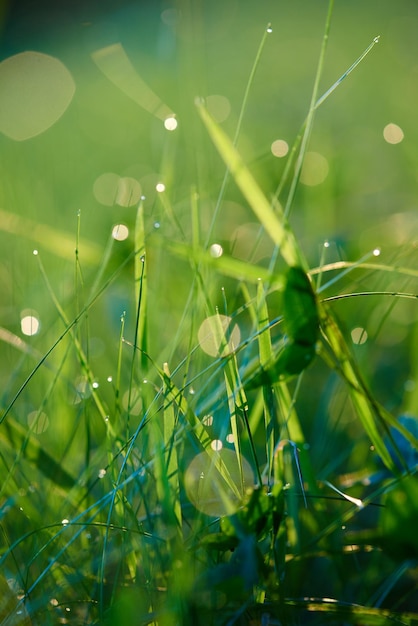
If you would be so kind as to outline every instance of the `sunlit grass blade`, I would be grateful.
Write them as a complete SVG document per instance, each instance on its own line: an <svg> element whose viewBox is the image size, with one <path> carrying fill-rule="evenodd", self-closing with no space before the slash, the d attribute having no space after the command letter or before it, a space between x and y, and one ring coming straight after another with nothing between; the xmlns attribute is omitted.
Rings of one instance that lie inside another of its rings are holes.
<svg viewBox="0 0 418 626"><path fill-rule="evenodd" d="M68 335L85 315L86 313L106 290L119 274L123 267L129 263L133 255L134 254L128 256L125 260L109 278L107 279L99 290L83 308L73 320L67 324L64 330L43 355L35 366L20 386L18 390L8 404L0 418L0 424L3 422L15 404L17 400L23 391L28 385L40 369L46 362L48 358L62 342L64 338ZM61 310L61 305L57 302L57 303Z"/></svg>
<svg viewBox="0 0 418 626"><path fill-rule="evenodd" d="M163 120L174 115L173 112L149 86L140 76L132 64L123 47L120 43L116 43L109 46L94 51L91 56L93 60L104 75L125 94L140 106L153 115Z"/></svg>
<svg viewBox="0 0 418 626"><path fill-rule="evenodd" d="M0 230L21 237L25 237L37 244L43 249L49 251L55 255L72 261L74 258L74 235L58 230L52 226L40 223L18 215L0 209ZM96 265L100 262L102 254L101 247L96 243L82 239L79 243L80 251L84 262L89 265Z"/></svg>
<svg viewBox="0 0 418 626"><path fill-rule="evenodd" d="M13 419L10 419L7 424L7 429L0 429L0 438L4 452L8 450L15 455L20 451L26 462L32 464L58 487L66 493L75 487L78 481L78 477L71 475L62 465L49 454L40 441L23 426ZM7 479L7 483L14 474L10 472ZM0 491L2 492L6 485L5 480Z"/></svg>
<svg viewBox="0 0 418 626"><path fill-rule="evenodd" d="M70 332L70 336L73 342L83 372L86 377L92 397L102 419L107 428L112 432L113 427L107 419L108 413L102 401L97 389L95 376L90 366L90 362L75 332ZM52 301L60 317L67 329L77 329L76 323L71 324L68 319L51 285L44 268L41 260L38 254L39 265L42 276Z"/></svg>
<svg viewBox="0 0 418 626"><path fill-rule="evenodd" d="M261 367L264 369L273 361L274 357L269 329L265 330L269 323L269 315L266 301L266 297L262 282L260 280L257 287L257 302L256 307L257 321L257 325L259 333L258 340L260 363ZM271 387L263 385L262 391L264 400L264 419L266 442L266 452L268 479L268 484L271 484L273 473L273 462L275 434L275 417L273 409L273 399Z"/></svg>
<svg viewBox="0 0 418 626"><path fill-rule="evenodd" d="M408 612L397 613L386 609L363 606L357 604L345 603L332 599L318 599L296 600L286 599L286 607L309 611L309 614L316 613L323 616L324 619L335 617L345 623L360 623L366 626L386 626L390 623L399 624L406 626L413 626L417 623L418 617L418 613L406 613Z"/></svg>
<svg viewBox="0 0 418 626"><path fill-rule="evenodd" d="M135 251L134 274L135 288L135 302L137 303L138 309L136 328L135 345L140 347L143 352L147 352L147 290L146 257L144 214L144 210L142 200L137 211L135 227L134 249Z"/></svg>
<svg viewBox="0 0 418 626"><path fill-rule="evenodd" d="M376 404L362 379L357 367L352 358L339 328L332 317L330 312L326 310L324 306L320 306L322 319L321 327L336 361L335 365L337 369L346 381L353 404L366 432L380 457L388 469L396 474L397 470L395 465L385 445L383 438L378 429L377 422L382 421L379 410Z"/></svg>
<svg viewBox="0 0 418 626"><path fill-rule="evenodd" d="M162 439L165 458L165 470L167 478L167 486L166 484L167 494L165 500L169 505L169 510L167 514L174 515L179 533L181 533L182 525L182 513L180 499L179 466L178 461L177 448L175 444L176 426L176 417L173 403L164 403L164 411L162 417L163 422L162 431ZM168 369L168 364L164 364L163 370L169 379L171 374ZM166 385L164 382L163 395L165 398L165 389Z"/></svg>
<svg viewBox="0 0 418 626"><path fill-rule="evenodd" d="M276 213L272 208L237 150L226 134L214 120L200 101L197 106L201 118L213 142L229 170L235 182L240 189L255 214L269 235L280 251L287 264L293 266L304 266L304 262L293 234L285 220L278 206L276 206Z"/></svg>
<svg viewBox="0 0 418 626"><path fill-rule="evenodd" d="M283 284L282 277L273 274L267 269L259 265L253 265L239 259L223 254L218 257L212 256L210 252L200 248L196 248L182 242L172 240L163 242L165 246L178 257L183 259L192 260L196 263L217 271L219 274L239 280L243 280L256 284L260 278L264 283L273 285L274 287L278 288Z"/></svg>

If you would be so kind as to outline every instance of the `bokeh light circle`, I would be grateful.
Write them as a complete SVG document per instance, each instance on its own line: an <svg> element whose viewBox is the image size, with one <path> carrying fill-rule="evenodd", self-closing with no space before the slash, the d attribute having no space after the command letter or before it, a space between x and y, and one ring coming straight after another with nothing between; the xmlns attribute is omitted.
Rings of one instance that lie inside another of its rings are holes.
<svg viewBox="0 0 418 626"><path fill-rule="evenodd" d="M28 424L30 428L34 434L42 434L48 429L49 425L49 419L46 413L37 411L33 411L28 414L27 419Z"/></svg>
<svg viewBox="0 0 418 626"><path fill-rule="evenodd" d="M387 143L393 144L397 144L401 142L404 138L404 133L402 129L398 125L393 123L389 123L384 127L383 134L384 138Z"/></svg>
<svg viewBox="0 0 418 626"><path fill-rule="evenodd" d="M250 465L244 457L240 458L242 469L242 476L240 472L235 451L223 448L209 456L208 452L199 453L191 462L187 468L184 476L186 494L192 503L198 510L207 515L217 517L233 514L239 507L246 492L254 487L254 475Z"/></svg>
<svg viewBox="0 0 418 626"><path fill-rule="evenodd" d="M211 356L226 356L236 349L240 342L241 335L240 330L237 324L230 328L231 322L231 317L220 314L218 315L210 316L205 319L200 326L198 332L198 339L201 349L207 354Z"/></svg>
<svg viewBox="0 0 418 626"><path fill-rule="evenodd" d="M273 141L271 145L271 150L272 154L276 157L281 158L287 155L289 150L289 147L287 142L283 140L279 139L274 141Z"/></svg>
<svg viewBox="0 0 418 626"><path fill-rule="evenodd" d="M40 322L38 317L36 313L29 311L22 311L20 323L21 323L21 331L23 335L29 336L33 336L39 333L40 327Z"/></svg>
<svg viewBox="0 0 418 626"><path fill-rule="evenodd" d="M131 177L121 177L115 173L108 172L99 176L95 181L93 185L93 194L98 202L106 206L113 206L116 204L123 207L129 207L137 204L141 197L142 189L140 183L135 179Z"/></svg>
<svg viewBox="0 0 418 626"><path fill-rule="evenodd" d="M59 59L39 52L27 51L9 57L0 63L0 131L12 139L18 141L27 140L42 133L52 126L63 115L70 103L75 92L75 84L72 76L69 71Z"/></svg>
<svg viewBox="0 0 418 626"><path fill-rule="evenodd" d="M321 184L326 178L329 172L329 165L327 159L322 155L316 152L307 152L304 161L300 177L300 182L307 186L315 186Z"/></svg>

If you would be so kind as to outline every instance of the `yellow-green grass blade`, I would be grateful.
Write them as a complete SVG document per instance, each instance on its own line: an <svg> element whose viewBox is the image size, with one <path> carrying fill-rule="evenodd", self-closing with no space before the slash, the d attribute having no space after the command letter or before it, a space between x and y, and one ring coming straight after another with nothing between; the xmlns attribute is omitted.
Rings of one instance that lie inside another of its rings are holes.
<svg viewBox="0 0 418 626"><path fill-rule="evenodd" d="M269 316L263 284L260 280L257 287L257 328L259 332L258 341L260 364L263 369L267 367L274 359L274 353L272 347L270 331L268 328L269 322ZM273 474L274 441L275 437L275 416L272 410L272 391L270 386L264 385L262 389L264 404L264 419L266 439L266 452L268 475L268 483L270 484Z"/></svg>
<svg viewBox="0 0 418 626"><path fill-rule="evenodd" d="M214 120L202 103L198 103L198 111L207 131L224 162L229 169L234 180L262 225L273 241L280 249L281 254L288 265L305 267L305 263L302 257L292 231L283 216L281 209L277 203L275 212L247 167L241 156L227 135Z"/></svg>
<svg viewBox="0 0 418 626"><path fill-rule="evenodd" d="M21 237L26 237L36 244L47 250L57 256L70 260L74 260L74 238L72 233L71 235L52 226L40 223L18 215L0 209L0 230ZM79 242L79 250L80 256L86 264L92 265L96 265L100 263L102 255L102 247L93 242L82 239Z"/></svg>
<svg viewBox="0 0 418 626"><path fill-rule="evenodd" d="M178 463L177 448L175 444L176 421L176 417L173 403L165 403L163 414L163 427L162 431L163 437L163 444L165 452L165 464L168 482L169 494L169 502L177 524L180 531L182 524L182 515L180 499L179 468ZM170 374L168 368L168 364L164 364L163 368L168 378ZM163 394L165 397L166 387L166 383L164 383Z"/></svg>
<svg viewBox="0 0 418 626"><path fill-rule="evenodd" d="M217 258L211 256L210 252L198 247L189 245L189 244L172 240L168 240L163 242L164 247L180 258L192 261L197 265L201 263L210 269L216 271L222 275L251 283L257 284L259 279L275 288L282 288L284 283L282 276L272 274L269 270L262 266L249 264L248 262L235 258L225 254Z"/></svg>
<svg viewBox="0 0 418 626"><path fill-rule="evenodd" d="M318 305L321 317L321 327L338 366L338 370L347 383L350 395L357 414L376 451L388 469L396 474L397 472L396 466L387 449L382 436L379 431L377 424L377 420L381 417L377 403L373 401L372 397L365 384L351 355L338 326L331 314L323 305Z"/></svg>

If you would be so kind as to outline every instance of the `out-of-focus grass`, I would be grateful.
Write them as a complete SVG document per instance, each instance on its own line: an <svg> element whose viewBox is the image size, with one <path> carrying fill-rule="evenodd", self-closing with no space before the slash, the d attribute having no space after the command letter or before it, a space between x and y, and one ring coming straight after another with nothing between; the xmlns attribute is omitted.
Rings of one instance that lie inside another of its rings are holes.
<svg viewBox="0 0 418 626"><path fill-rule="evenodd" d="M318 96L333 84L378 34L381 42L316 112L308 150L319 154L327 175L320 184L311 185L306 170L295 193L290 221L293 232L283 260L309 270L321 315L323 333L321 355L298 379L248 390L246 372L272 361L282 340L284 261L272 267L273 243L281 242L281 216L272 200L287 160L273 156L270 145L279 138L291 146L308 113L327 6L300 1L274 6L237 1L204 5L123 3L108 10L90 3L78 6L10 8L3 17L2 58L32 49L59 58L72 75L76 93L61 118L39 135L20 141L1 135L0 198L1 355L1 556L5 576L18 582L11 593L23 591L35 623L171 623L180 618L202 624L210 608L221 608L215 623L257 617L259 610L282 619L299 609L350 623L385 623L395 610L403 611L403 623L413 623L417 550L413 533L415 476L394 477L379 465L377 450L389 466L398 462L388 431L393 417L404 411L417 414L416 359L416 188L415 119L418 10L413 2L336 3ZM198 329L208 315L221 337L222 314L233 318L219 349L208 354L199 348ZM227 140L234 137L254 56L268 22L273 28L264 41L235 147ZM249 479L241 453L249 461L255 482L268 484L269 494L257 489L232 520L228 516ZM153 96L177 116L178 128L171 133L150 110ZM103 50L123 50L141 81L138 85L126 65L102 66ZM403 128L403 142L387 144L382 131L389 122ZM34 337L22 332L21 317L40 319L40 331ZM204 127L194 103L201 96L219 126L203 113ZM241 333L237 355L226 357L237 323ZM129 227L126 241L111 238L113 225ZM228 166L237 157L227 180L216 147ZM7 117L0 106L1 127L7 132ZM285 204L291 176L279 199ZM402 459L411 458L409 447L400 450ZM363 259L356 269L345 262ZM349 492L349 500L331 488ZM217 455L220 441L226 456Z"/></svg>

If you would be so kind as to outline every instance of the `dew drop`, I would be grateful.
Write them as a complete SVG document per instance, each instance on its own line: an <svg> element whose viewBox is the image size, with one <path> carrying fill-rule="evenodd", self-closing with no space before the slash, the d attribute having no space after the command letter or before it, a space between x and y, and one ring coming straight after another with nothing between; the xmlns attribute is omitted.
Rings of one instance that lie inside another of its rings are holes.
<svg viewBox="0 0 418 626"><path fill-rule="evenodd" d="M161 193L165 191L165 184L161 182L157 183L155 188L158 193Z"/></svg>
<svg viewBox="0 0 418 626"><path fill-rule="evenodd" d="M154 221L154 227L155 229L159 229L160 227L160 222L156 221L155 223Z"/></svg>
<svg viewBox="0 0 418 626"><path fill-rule="evenodd" d="M210 246L210 254L213 258L217 258L221 257L223 253L223 249L221 245L216 243Z"/></svg>
<svg viewBox="0 0 418 626"><path fill-rule="evenodd" d="M66 518L64 518L61 523L62 523L63 526L67 526L69 524L69 520Z"/></svg>
<svg viewBox="0 0 418 626"><path fill-rule="evenodd" d="M168 116L164 121L164 128L165 126L166 130L173 131L177 128L178 124L177 119L174 117L176 116Z"/></svg>
<svg viewBox="0 0 418 626"><path fill-rule="evenodd" d="M113 377L111 375L107 377L107 382L111 383L113 381Z"/></svg>
<svg viewBox="0 0 418 626"><path fill-rule="evenodd" d="M106 469L103 468L99 470L98 474L98 478L101 479L106 475Z"/></svg>
<svg viewBox="0 0 418 626"><path fill-rule="evenodd" d="M95 389L99 388L99 383L95 381L95 382L92 383L92 388Z"/></svg>
<svg viewBox="0 0 418 626"><path fill-rule="evenodd" d="M33 250L33 255L36 256L38 255L38 250L36 249Z"/></svg>
<svg viewBox="0 0 418 626"><path fill-rule="evenodd" d="M145 195L141 195L140 199L141 201L145 201L146 200L146 196Z"/></svg>
<svg viewBox="0 0 418 626"><path fill-rule="evenodd" d="M373 40L374 43L378 43L380 40L380 35L378 36L376 36Z"/></svg>
<svg viewBox="0 0 418 626"><path fill-rule="evenodd" d="M373 251L373 255L376 257L380 256L381 252L380 248L375 248Z"/></svg>
<svg viewBox="0 0 418 626"><path fill-rule="evenodd" d="M271 32L272 34L273 30L271 24L269 23L266 29L266 32L270 34Z"/></svg>
<svg viewBox="0 0 418 626"><path fill-rule="evenodd" d="M326 240L323 245L324 245L325 248L329 248L330 246L330 242L327 240Z"/></svg>

